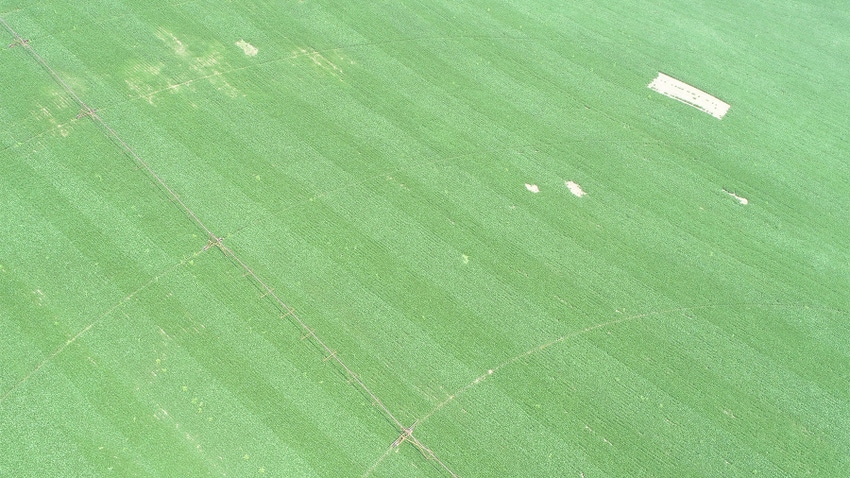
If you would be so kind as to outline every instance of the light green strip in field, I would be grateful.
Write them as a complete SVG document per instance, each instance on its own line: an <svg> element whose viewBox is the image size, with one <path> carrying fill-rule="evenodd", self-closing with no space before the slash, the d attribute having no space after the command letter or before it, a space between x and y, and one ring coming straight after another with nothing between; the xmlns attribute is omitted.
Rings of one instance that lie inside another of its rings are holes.
<svg viewBox="0 0 850 478"><path fill-rule="evenodd" d="M0 2L1 17L28 42L14 45L11 33L0 51L0 343L0 476L753 476L848 475L849 356L850 212L846 64L850 9L837 3L629 2L486 1L436 2L178 2L146 5L117 2ZM721 121L646 88L661 71L733 105ZM28 48L38 54L72 92L53 78ZM75 94L98 115L85 116ZM139 156L128 157L115 135ZM198 224L222 239L218 247ZM158 184L139 159L173 192Z"/></svg>

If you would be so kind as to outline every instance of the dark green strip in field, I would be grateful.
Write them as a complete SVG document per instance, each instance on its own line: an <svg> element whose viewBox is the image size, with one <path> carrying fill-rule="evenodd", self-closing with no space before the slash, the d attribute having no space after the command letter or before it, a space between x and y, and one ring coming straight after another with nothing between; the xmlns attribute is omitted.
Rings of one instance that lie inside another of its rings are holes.
<svg viewBox="0 0 850 478"><path fill-rule="evenodd" d="M122 1L0 3L0 15L16 32L0 50L0 361L0 475L5 476L663 476L847 476L849 428L850 178L847 107L850 8L837 2L639 2L477 1L448 2L196 1L149 4ZM646 88L662 71L732 105L721 120Z"/></svg>

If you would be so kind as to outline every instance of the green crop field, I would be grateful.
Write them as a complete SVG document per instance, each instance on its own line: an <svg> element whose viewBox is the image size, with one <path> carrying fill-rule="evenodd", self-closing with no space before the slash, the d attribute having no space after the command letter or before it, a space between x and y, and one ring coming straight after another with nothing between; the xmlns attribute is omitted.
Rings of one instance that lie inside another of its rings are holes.
<svg viewBox="0 0 850 478"><path fill-rule="evenodd" d="M838 1L505 0L483 1L262 1L0 0L0 477L272 476L279 477L523 477L850 476L850 39L850 6ZM732 105L722 120L646 87L661 71Z"/></svg>

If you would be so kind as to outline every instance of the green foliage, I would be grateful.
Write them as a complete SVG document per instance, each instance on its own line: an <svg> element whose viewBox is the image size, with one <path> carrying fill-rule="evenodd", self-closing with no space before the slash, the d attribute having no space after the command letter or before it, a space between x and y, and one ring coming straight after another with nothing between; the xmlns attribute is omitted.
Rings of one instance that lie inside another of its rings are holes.
<svg viewBox="0 0 850 478"><path fill-rule="evenodd" d="M391 448L402 430L234 260L215 247L166 193L30 54L31 47L238 257L322 339L404 426L458 476L846 476L850 472L848 314L850 269L846 70L848 8L797 4L712 2L364 2L57 2L4 3L1 17L29 42L0 50L0 231L0 361L0 476L446 476L450 473L410 440ZM659 70L695 85L733 105L722 121L645 88ZM579 183L588 196L571 195L564 181ZM237 44L241 40L258 49L253 57ZM725 191L749 198L743 206Z"/></svg>

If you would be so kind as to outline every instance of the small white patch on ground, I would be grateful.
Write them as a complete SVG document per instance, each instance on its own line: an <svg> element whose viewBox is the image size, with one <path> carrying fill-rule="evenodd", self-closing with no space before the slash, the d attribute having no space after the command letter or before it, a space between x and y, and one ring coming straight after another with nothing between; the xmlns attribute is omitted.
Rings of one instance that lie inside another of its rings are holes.
<svg viewBox="0 0 850 478"><path fill-rule="evenodd" d="M578 184L572 181L566 181L565 184L571 193L577 197L582 197L587 194Z"/></svg>
<svg viewBox="0 0 850 478"><path fill-rule="evenodd" d="M540 191L538 186L534 184L530 184L526 183L525 186L527 190L533 193L539 193Z"/></svg>
<svg viewBox="0 0 850 478"><path fill-rule="evenodd" d="M711 95L681 81L659 72L657 77L647 87L659 93L694 107L711 115L721 120L730 107L730 105Z"/></svg>
<svg viewBox="0 0 850 478"><path fill-rule="evenodd" d="M735 199L742 205L746 205L750 202L745 198L737 195L725 189L722 191L729 195Z"/></svg>
<svg viewBox="0 0 850 478"><path fill-rule="evenodd" d="M247 42L241 39L234 44L240 48L241 48L245 55L252 57L257 55L259 49Z"/></svg>

